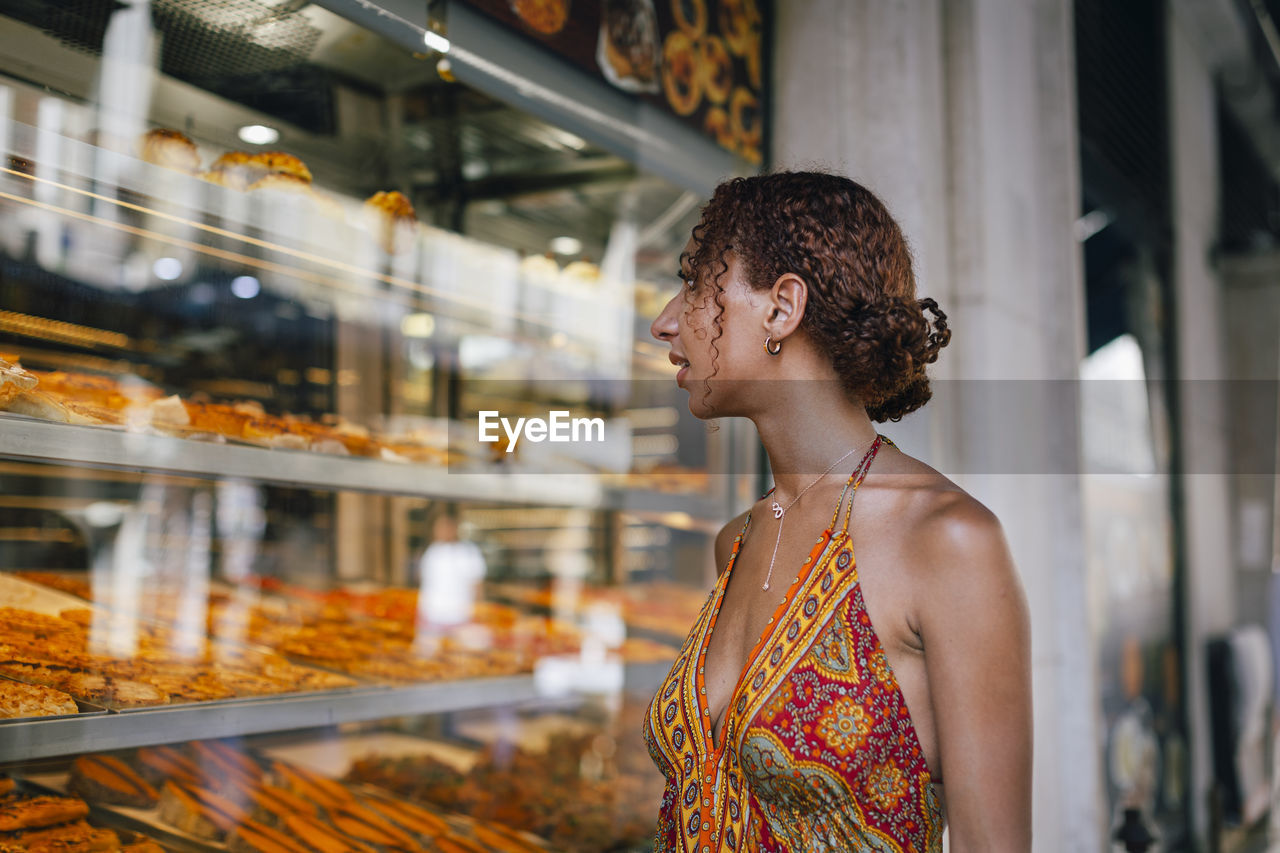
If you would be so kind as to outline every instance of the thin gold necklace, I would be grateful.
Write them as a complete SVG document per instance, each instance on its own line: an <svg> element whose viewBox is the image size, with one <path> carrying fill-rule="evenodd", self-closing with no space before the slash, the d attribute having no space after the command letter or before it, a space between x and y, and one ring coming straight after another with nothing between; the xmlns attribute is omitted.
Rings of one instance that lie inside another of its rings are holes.
<svg viewBox="0 0 1280 853"><path fill-rule="evenodd" d="M770 508L775 518L779 520L778 531L767 575L761 590L768 591L769 589L786 513L807 491L823 479L839 464L857 451L860 447L856 446L833 463L816 479L799 492L785 507L781 506L776 499L772 501ZM868 447L876 441L874 437L871 442L865 446Z"/></svg>

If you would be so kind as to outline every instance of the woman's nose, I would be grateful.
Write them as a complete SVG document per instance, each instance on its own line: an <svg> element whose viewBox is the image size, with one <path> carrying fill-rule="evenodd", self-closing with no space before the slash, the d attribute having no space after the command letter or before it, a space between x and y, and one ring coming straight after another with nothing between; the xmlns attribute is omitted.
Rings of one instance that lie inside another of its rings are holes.
<svg viewBox="0 0 1280 853"><path fill-rule="evenodd" d="M679 299L679 293L671 298L657 317L652 323L650 329L651 335L658 340L666 342L674 338L678 331L677 312L677 303Z"/></svg>

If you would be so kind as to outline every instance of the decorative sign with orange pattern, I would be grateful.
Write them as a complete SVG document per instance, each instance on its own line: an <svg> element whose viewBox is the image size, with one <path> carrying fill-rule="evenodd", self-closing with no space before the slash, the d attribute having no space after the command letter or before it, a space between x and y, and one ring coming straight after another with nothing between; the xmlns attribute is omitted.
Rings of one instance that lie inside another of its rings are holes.
<svg viewBox="0 0 1280 853"><path fill-rule="evenodd" d="M762 161L764 89L762 0L465 0L473 6L536 41L581 68L600 76L616 87L664 107L723 146L758 164Z"/></svg>

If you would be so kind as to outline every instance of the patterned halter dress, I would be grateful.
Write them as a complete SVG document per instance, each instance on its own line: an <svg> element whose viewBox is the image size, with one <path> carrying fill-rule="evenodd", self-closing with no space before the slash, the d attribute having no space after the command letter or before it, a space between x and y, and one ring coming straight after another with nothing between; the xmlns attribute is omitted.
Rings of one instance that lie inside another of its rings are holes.
<svg viewBox="0 0 1280 853"><path fill-rule="evenodd" d="M873 853L940 853L943 824L942 806L902 694L866 611L847 529L853 498L879 448L890 439L879 435L844 486L830 524L814 545L748 658L724 713L720 744L714 742L703 677L706 652L750 515L734 542L732 554L646 715L642 728L651 756L666 777L654 853L712 853L716 851L849 851ZM849 505L839 532L833 532L847 495Z"/></svg>

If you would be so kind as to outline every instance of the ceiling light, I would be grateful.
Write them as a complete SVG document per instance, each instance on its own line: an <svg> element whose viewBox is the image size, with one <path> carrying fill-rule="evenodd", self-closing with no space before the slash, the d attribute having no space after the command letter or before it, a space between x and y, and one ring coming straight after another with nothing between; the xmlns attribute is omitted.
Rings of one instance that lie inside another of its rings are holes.
<svg viewBox="0 0 1280 853"><path fill-rule="evenodd" d="M231 292L236 296L243 299L249 299L255 297L260 291L260 282L255 276L243 275L234 278L231 282Z"/></svg>
<svg viewBox="0 0 1280 853"><path fill-rule="evenodd" d="M238 131L239 138L246 143L254 145L268 145L277 142L280 136L279 131L271 127L258 124L241 126Z"/></svg>
<svg viewBox="0 0 1280 853"><path fill-rule="evenodd" d="M570 236L561 236L553 238L550 242L550 248L552 252L561 255L575 255L581 252L583 247L581 240Z"/></svg>
<svg viewBox="0 0 1280 853"><path fill-rule="evenodd" d="M163 257L155 260L152 269L154 275L158 278L165 281L173 281L177 279L182 275L183 269L183 264L179 259L171 257Z"/></svg>
<svg viewBox="0 0 1280 853"><path fill-rule="evenodd" d="M405 337L414 338L430 338L434 332L435 324L434 316L428 313L413 313L403 317L401 321L401 332Z"/></svg>
<svg viewBox="0 0 1280 853"><path fill-rule="evenodd" d="M430 49L442 53L447 53L450 49L451 45L449 40L442 35L432 30L427 30L424 34L423 40L426 46Z"/></svg>

